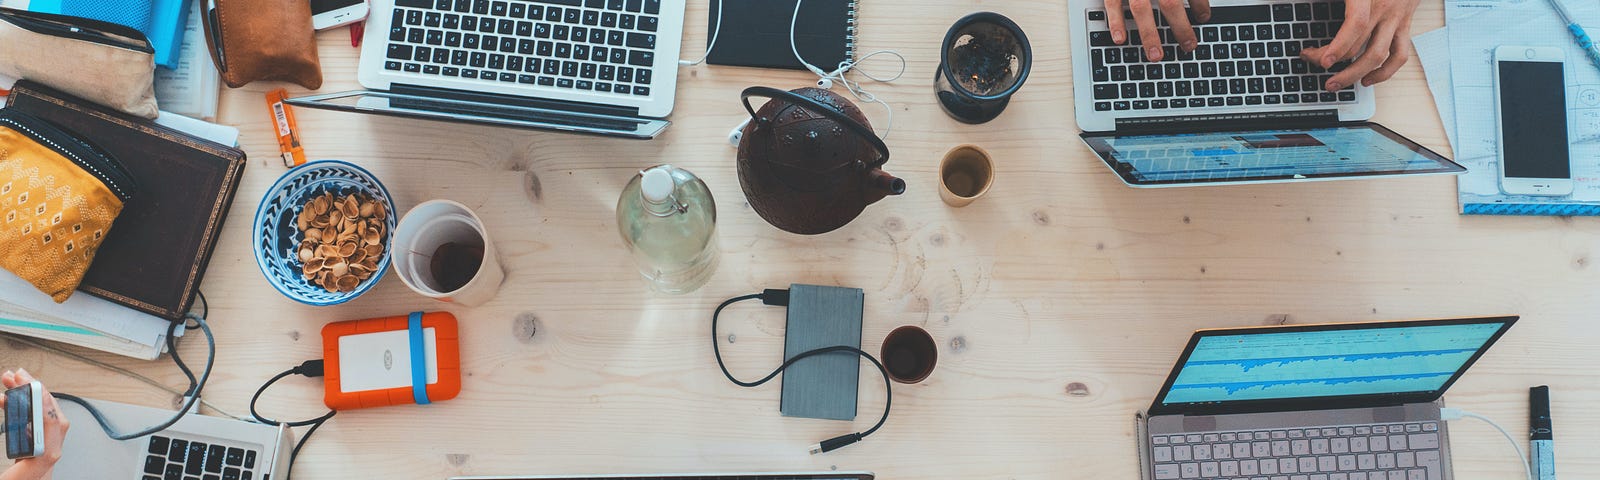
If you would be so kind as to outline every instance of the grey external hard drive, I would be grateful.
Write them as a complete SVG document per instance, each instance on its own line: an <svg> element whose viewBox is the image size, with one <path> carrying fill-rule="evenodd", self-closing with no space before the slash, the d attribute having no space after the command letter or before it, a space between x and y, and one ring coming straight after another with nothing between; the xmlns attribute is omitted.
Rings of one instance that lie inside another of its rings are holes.
<svg viewBox="0 0 1600 480"><path fill-rule="evenodd" d="M803 352L819 348L842 345L860 348L864 307L864 293L862 289L796 284L790 286L784 357L785 361ZM833 352L803 359L783 371L780 411L784 416L851 421L856 417L861 357L851 352Z"/></svg>

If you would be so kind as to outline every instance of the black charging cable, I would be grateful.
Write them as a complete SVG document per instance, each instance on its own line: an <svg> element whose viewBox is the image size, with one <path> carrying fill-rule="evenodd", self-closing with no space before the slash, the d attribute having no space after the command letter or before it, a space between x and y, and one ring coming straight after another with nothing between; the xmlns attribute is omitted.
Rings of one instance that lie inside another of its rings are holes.
<svg viewBox="0 0 1600 480"><path fill-rule="evenodd" d="M133 433L123 434L112 426L102 412L86 400L70 394L55 392L51 393L56 399L72 402L84 407L111 439L121 441L135 439L162 431L172 426L189 413L200 399L201 392L209 378L216 355L216 345L214 336L203 315L186 314L184 322L173 322L169 325L166 335L166 347L174 362L189 381L189 386L184 395L186 399L181 409L165 422ZM198 378L182 359L177 349L175 335L179 327L185 325L191 320L195 322L195 327L201 330L206 338L208 347L208 353L204 368Z"/></svg>
<svg viewBox="0 0 1600 480"><path fill-rule="evenodd" d="M309 360L298 366L277 374L261 386L252 397L249 406L252 417L258 421L266 424L292 427L311 426L291 450L289 469L284 475L285 479L291 478L293 465L301 449L320 427L336 415L336 411L331 409L324 415L306 420L286 422L282 422L264 417L256 410L256 405L261 395L271 386L278 381L291 375L300 375L310 378L318 378L324 375L324 360Z"/></svg>
<svg viewBox="0 0 1600 480"><path fill-rule="evenodd" d="M883 377L885 385L885 403L882 415L872 427L861 432L847 434L825 440L813 446L810 450L810 454L826 453L860 441L878 430L885 424L890 412L892 397L891 381L887 371L880 361L870 354L858 348L844 345L826 347L805 351L787 360L769 374L759 380L748 382L737 379L729 371L720 354L718 331L718 323L721 312L727 307L736 303L760 298L765 305L788 307L790 290L782 289L766 289L763 293L740 296L726 300L715 309L712 318L712 341L715 358L720 369L727 379L733 383L742 387L755 387L767 383L795 363L803 359L819 355L840 352L851 353L866 359L875 366Z"/></svg>

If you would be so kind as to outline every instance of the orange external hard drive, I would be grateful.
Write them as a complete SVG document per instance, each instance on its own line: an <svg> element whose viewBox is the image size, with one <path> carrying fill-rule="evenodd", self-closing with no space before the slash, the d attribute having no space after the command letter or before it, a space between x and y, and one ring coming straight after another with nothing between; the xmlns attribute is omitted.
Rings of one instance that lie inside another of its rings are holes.
<svg viewBox="0 0 1600 480"><path fill-rule="evenodd" d="M413 403L424 404L451 399L460 393L461 377L457 319L448 312L415 312L408 315L330 323L322 329L325 369L325 404L336 411Z"/></svg>

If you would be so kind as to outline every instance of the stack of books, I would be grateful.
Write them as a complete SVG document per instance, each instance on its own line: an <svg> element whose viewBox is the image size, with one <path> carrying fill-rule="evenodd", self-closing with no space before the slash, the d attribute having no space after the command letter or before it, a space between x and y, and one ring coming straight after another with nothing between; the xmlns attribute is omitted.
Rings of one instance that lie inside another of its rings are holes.
<svg viewBox="0 0 1600 480"><path fill-rule="evenodd" d="M142 189L126 205L99 248L77 292L60 305L18 276L0 269L0 331L57 341L142 359L154 359L166 352L168 330L181 337L183 327L172 327L190 311L244 169L245 155L235 147L239 130L163 112L155 121L128 116L25 80L15 84L4 108L24 111L91 140L119 160Z"/></svg>

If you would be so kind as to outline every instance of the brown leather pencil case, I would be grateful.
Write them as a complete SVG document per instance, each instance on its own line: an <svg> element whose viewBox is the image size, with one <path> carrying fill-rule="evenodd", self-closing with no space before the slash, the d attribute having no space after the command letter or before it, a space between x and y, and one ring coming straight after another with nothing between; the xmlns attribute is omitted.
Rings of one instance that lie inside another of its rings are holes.
<svg viewBox="0 0 1600 480"><path fill-rule="evenodd" d="M312 90L320 88L322 79L309 2L301 0L204 0L204 24L208 48L225 84L236 89L257 80L288 81Z"/></svg>

